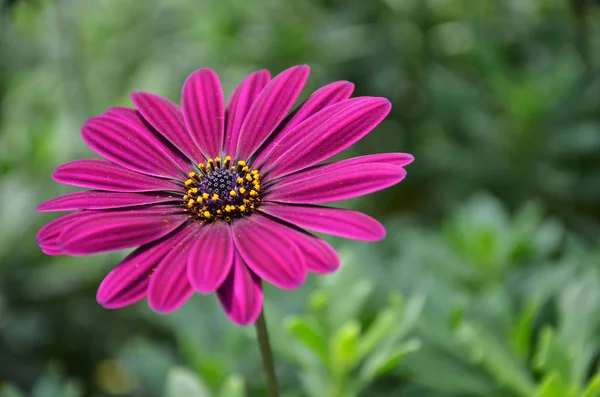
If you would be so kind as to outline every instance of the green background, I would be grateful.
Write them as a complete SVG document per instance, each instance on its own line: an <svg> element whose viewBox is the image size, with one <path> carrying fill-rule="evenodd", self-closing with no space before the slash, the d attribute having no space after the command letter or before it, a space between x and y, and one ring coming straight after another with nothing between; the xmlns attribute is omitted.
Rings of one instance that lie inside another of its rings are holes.
<svg viewBox="0 0 600 397"><path fill-rule="evenodd" d="M194 296L180 311L164 316L152 313L144 302L115 312L103 309L95 302L95 291L103 276L125 255L121 252L76 258L44 256L35 243L35 232L57 215L35 213L37 203L74 190L51 181L52 170L64 162L93 155L80 139L79 129L86 119L116 105L130 106L130 91L152 91L178 102L181 85L191 71L208 66L219 72L227 96L246 74L264 67L276 73L294 64L308 63L313 71L302 97L330 81L345 79L356 83L356 95L385 96L394 104L390 117L343 156L393 151L410 152L416 157L404 182L385 191L342 204L380 218L389 234L380 244L327 238L341 253L342 269L332 276L312 277L296 292L266 287L266 311L275 351L282 392L285 397L600 397L599 353L600 349L600 140L599 7L591 0L148 0L4 0L0 13L0 389L2 397L150 396L231 397L267 395L252 327L238 328L226 319L215 296Z"/></svg>

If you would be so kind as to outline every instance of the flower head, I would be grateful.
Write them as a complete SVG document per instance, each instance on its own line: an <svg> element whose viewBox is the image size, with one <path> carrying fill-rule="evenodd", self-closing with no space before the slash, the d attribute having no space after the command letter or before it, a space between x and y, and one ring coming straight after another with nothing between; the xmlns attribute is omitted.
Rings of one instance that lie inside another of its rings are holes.
<svg viewBox="0 0 600 397"><path fill-rule="evenodd" d="M294 289L304 282L308 271L324 274L339 268L339 258L331 246L304 229L360 240L375 241L384 238L385 230L377 220L359 212L322 206L318 204L356 197L394 185L406 177L404 167L414 159L411 155L399 153L371 155L323 164L319 163L339 153L367 134L385 118L392 106L386 98L366 97L350 98L354 85L345 81L334 82L316 91L294 111L290 112L308 76L308 66L294 66L272 78L267 70L257 71L244 79L237 87L225 109L221 85L217 76L210 68L196 71L185 81L180 107L165 99L152 94L139 92L131 96L136 109L116 107L88 120L82 128L82 137L92 150L106 159L77 160L57 167L53 175L54 181L90 189L49 200L38 207L38 211L78 211L59 218L44 226L37 235L38 245L49 255L82 255L138 247L105 277L97 293L97 301L106 308L121 308L146 297L152 310L163 313L177 309L196 291L204 295L216 292L225 311L234 323L244 325L255 321L262 308L262 279L282 289Z"/></svg>

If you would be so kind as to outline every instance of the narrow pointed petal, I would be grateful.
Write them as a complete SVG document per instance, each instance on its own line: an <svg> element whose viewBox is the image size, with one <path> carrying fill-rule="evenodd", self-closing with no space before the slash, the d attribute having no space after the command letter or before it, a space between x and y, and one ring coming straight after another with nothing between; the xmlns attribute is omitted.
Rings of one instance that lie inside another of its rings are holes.
<svg viewBox="0 0 600 397"><path fill-rule="evenodd" d="M253 73L246 77L235 89L230 99L225 112L226 124L224 150L226 154L236 153L241 129L243 123L251 107L258 96L270 80L270 74L268 70L264 69Z"/></svg>
<svg viewBox="0 0 600 397"><path fill-rule="evenodd" d="M152 275L148 288L148 304L155 312L162 313L169 313L181 307L193 294L193 290L187 278L187 266L189 253L198 235L199 227L195 224L191 224L187 229L188 236L178 243L171 247L171 251L163 258Z"/></svg>
<svg viewBox="0 0 600 397"><path fill-rule="evenodd" d="M185 122L193 140L207 158L213 158L219 156L223 144L224 136L224 104L222 88L218 77L215 72L210 69L205 68L197 71L191 74L184 83L181 100Z"/></svg>
<svg viewBox="0 0 600 397"><path fill-rule="evenodd" d="M63 230L72 223L77 220L82 220L90 216L90 212L83 211L66 215L58 218L50 222L39 230L36 236L36 240L43 252L49 255L62 255L62 251L58 243L58 239Z"/></svg>
<svg viewBox="0 0 600 397"><path fill-rule="evenodd" d="M368 194L396 184L404 179L406 172L403 168L386 164L366 164L349 166L344 169L331 172L324 170L319 172L318 168L326 168L324 166L301 172L286 177L269 187L265 197L265 200L289 203L308 204L324 203L348 199Z"/></svg>
<svg viewBox="0 0 600 397"><path fill-rule="evenodd" d="M95 159L84 159L70 162L57 167L52 176L53 180L57 182L80 187L110 191L115 192L136 192L159 191L183 191L183 189L172 180L157 178L142 174L129 170L105 160Z"/></svg>
<svg viewBox="0 0 600 397"><path fill-rule="evenodd" d="M272 216L303 228L319 232L356 240L371 241L378 241L383 239L386 234L385 228L375 219L365 214L355 211L343 209L310 205L296 205L273 203L264 203L259 210Z"/></svg>
<svg viewBox="0 0 600 397"><path fill-rule="evenodd" d="M404 153L385 153L381 154L368 155L350 158L308 168L301 171L303 173L308 173L305 175L316 175L324 173L334 174L339 172L343 172L345 168L370 164L375 164L392 165L400 167L410 164L414 159L412 155ZM273 174L267 174L261 178L263 183L267 183L273 180Z"/></svg>
<svg viewBox="0 0 600 397"><path fill-rule="evenodd" d="M91 149L108 160L125 168L148 175L160 177L172 177L177 178L184 174L189 167L189 163L181 153L147 123L136 110L124 108L113 108L104 114L89 119L82 128L81 133L83 139Z"/></svg>
<svg viewBox="0 0 600 397"><path fill-rule="evenodd" d="M362 156L357 158L356 157L357 161L362 161L358 159L369 157L369 161L374 160L373 162L378 162L385 163L401 167L411 164L414 160L414 156L410 154L406 153L387 153L385 154L381 154L369 156Z"/></svg>
<svg viewBox="0 0 600 397"><path fill-rule="evenodd" d="M203 155L192 139L190 134L187 129L182 111L176 104L166 99L151 93L141 92L134 92L131 96L133 102L146 121L150 124L172 144L189 159L195 163L203 160Z"/></svg>
<svg viewBox="0 0 600 397"><path fill-rule="evenodd" d="M268 168L263 168L263 172L269 173L270 179L286 175L305 168L336 155L362 138L380 123L387 115L392 107L386 98L359 97L344 101L326 108L300 124L283 137L279 147L271 152L269 166ZM298 141L295 134L304 137ZM340 110L333 115L334 110Z"/></svg>
<svg viewBox="0 0 600 397"><path fill-rule="evenodd" d="M337 81L322 87L316 91L289 117L289 121L286 121L282 131L283 132L289 131L308 118L325 108L331 105L349 99L354 90L354 84L347 81Z"/></svg>
<svg viewBox="0 0 600 397"><path fill-rule="evenodd" d="M218 289L217 294L222 306L226 313L233 323L240 326L245 326L254 323L259 316L263 305L263 294L262 290L261 279L248 268L242 261L240 256L236 253L231 271L222 286Z"/></svg>
<svg viewBox="0 0 600 397"><path fill-rule="evenodd" d="M35 210L39 212L64 211L81 210L85 209L90 210L109 209L158 204L164 204L170 202L182 202L182 198L164 193L129 193L98 191L85 191L67 194L47 201L39 205Z"/></svg>
<svg viewBox="0 0 600 397"><path fill-rule="evenodd" d="M237 158L242 159L248 159L254 153L276 128L279 123L283 120L293 105L301 91L309 74L309 67L305 65L290 68L277 75L262 91L252 106L242 126L237 151Z"/></svg>
<svg viewBox="0 0 600 397"><path fill-rule="evenodd" d="M203 294L209 294L215 292L223 283L230 271L233 263L235 251L228 224L224 222L214 222L203 227L202 231L191 249L188 260L188 267L187 272L190 283L195 290Z"/></svg>
<svg viewBox="0 0 600 397"><path fill-rule="evenodd" d="M106 276L100 285L97 292L97 300L99 304L108 309L116 309L130 305L146 297L149 283L152 275L158 265L165 256L171 251L173 246L179 243L185 235L185 229L180 229L152 243L144 245L137 249L129 255Z"/></svg>
<svg viewBox="0 0 600 397"><path fill-rule="evenodd" d="M243 260L253 272L266 281L282 289L293 289L298 287L305 281L307 271L304 259L293 240L295 231L279 223L259 214L235 220L231 226L235 245Z"/></svg>
<svg viewBox="0 0 600 397"><path fill-rule="evenodd" d="M346 100L350 97L354 89L354 85L346 81L339 81L327 85L314 92L310 97L282 122L282 127L274 134L269 138L268 142L255 159L254 164L259 167L270 158L270 152L284 144L289 148L301 140L304 136L300 134L293 134L284 139L283 138L299 124L330 105Z"/></svg>
<svg viewBox="0 0 600 397"><path fill-rule="evenodd" d="M340 260L338 255L334 248L325 241L315 236L308 234L304 234L304 244L300 246L301 249L304 254L308 271L318 274L329 274L339 269L340 265Z"/></svg>
<svg viewBox="0 0 600 397"><path fill-rule="evenodd" d="M91 254L128 248L150 243L170 233L189 219L189 215L181 211L180 206L175 207L161 206L150 206L152 207L130 210L96 211L82 221L76 220L66 227L59 236L59 245L62 251L72 256Z"/></svg>

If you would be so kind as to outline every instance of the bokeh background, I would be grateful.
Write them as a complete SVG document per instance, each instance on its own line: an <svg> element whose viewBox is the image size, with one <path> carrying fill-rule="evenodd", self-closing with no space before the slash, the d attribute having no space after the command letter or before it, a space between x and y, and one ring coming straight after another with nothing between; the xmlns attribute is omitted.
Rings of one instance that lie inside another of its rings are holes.
<svg viewBox="0 0 600 397"><path fill-rule="evenodd" d="M266 287L266 312L273 340L283 397L600 397L600 249L600 75L598 71L600 8L593 0L149 0L3 0L0 17L0 394L4 397L57 397L100 396L234 397L267 395L252 327L238 328L227 321L215 297L194 296L179 312L164 316L152 313L143 302L119 311L104 310L95 302L95 291L103 276L126 254L122 252L79 258L44 256L35 243L35 231L57 215L35 213L36 204L74 189L53 183L50 175L58 164L93 155L78 136L83 121L114 105L131 105L128 94L135 90L152 91L178 102L181 85L191 71L208 65L219 73L227 96L246 73L265 67L276 73L293 64L308 63L313 70L303 97L320 86L341 78L355 82L357 95L386 96L393 104L391 116L343 157L396 150L416 155L405 182L385 191L342 204L380 218L389 233L380 244L329 239L342 255L342 269L333 275L311 279L296 292Z"/></svg>

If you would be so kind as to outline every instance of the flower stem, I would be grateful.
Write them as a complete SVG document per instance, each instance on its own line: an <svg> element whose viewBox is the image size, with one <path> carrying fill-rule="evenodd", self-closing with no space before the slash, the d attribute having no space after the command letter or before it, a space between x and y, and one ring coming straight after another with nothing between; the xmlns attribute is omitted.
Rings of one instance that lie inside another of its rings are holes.
<svg viewBox="0 0 600 397"><path fill-rule="evenodd" d="M267 381L268 397L278 397L278 384L274 366L274 362L272 352L270 345L266 323L264 315L264 311L262 311L255 324L257 336L263 363L264 370Z"/></svg>

